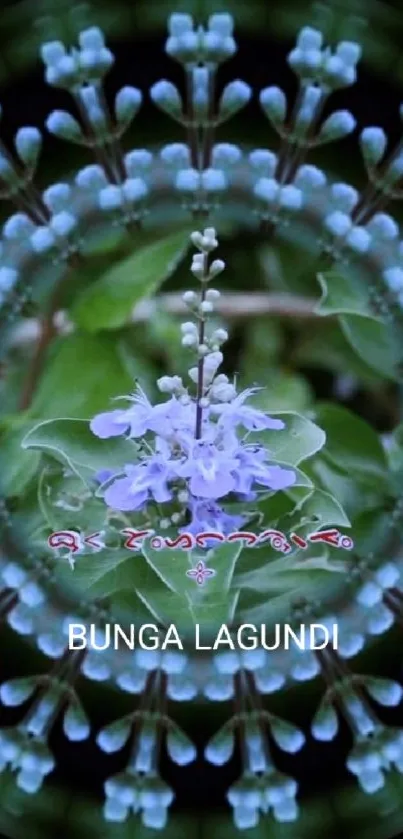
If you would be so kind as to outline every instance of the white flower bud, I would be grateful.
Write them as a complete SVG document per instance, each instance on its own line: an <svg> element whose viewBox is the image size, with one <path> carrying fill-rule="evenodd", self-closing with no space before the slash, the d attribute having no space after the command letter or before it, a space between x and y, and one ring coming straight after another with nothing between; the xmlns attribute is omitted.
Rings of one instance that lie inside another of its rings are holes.
<svg viewBox="0 0 403 839"><path fill-rule="evenodd" d="M388 269L383 272L383 277L390 290L396 293L403 292L403 268L396 266Z"/></svg>
<svg viewBox="0 0 403 839"><path fill-rule="evenodd" d="M328 117L323 124L320 131L319 138L324 141L331 141L345 137L353 131L356 125L356 120L348 110L341 110L335 112Z"/></svg>
<svg viewBox="0 0 403 839"><path fill-rule="evenodd" d="M216 330L215 330L212 337L214 341L219 341L217 342L223 343L227 341L229 336L227 331L223 329L218 329Z"/></svg>
<svg viewBox="0 0 403 839"><path fill-rule="evenodd" d="M43 604L45 600L45 596L42 590L36 582L32 581L28 581L23 585L19 591L19 597L21 602L31 607L35 607Z"/></svg>
<svg viewBox="0 0 403 839"><path fill-rule="evenodd" d="M351 249L358 253L363 253L367 252L370 246L371 242L371 236L365 228L361 226L353 226L346 236L346 241Z"/></svg>
<svg viewBox="0 0 403 839"><path fill-rule="evenodd" d="M196 756L196 750L190 739L180 730L180 729L176 728L170 728L166 740L167 750L170 757L175 763L181 766L187 765L195 760Z"/></svg>
<svg viewBox="0 0 403 839"><path fill-rule="evenodd" d="M35 231L30 237L30 242L32 247L35 252L40 253L45 252L54 246L55 242L55 235L51 228L47 226L39 226Z"/></svg>
<svg viewBox="0 0 403 839"><path fill-rule="evenodd" d="M6 239L15 240L23 239L33 231L34 226L32 222L25 213L16 213L9 217L3 229L3 233Z"/></svg>
<svg viewBox="0 0 403 839"><path fill-rule="evenodd" d="M313 720L311 731L312 729L312 734L316 740L328 742L332 740L336 737L338 730L338 720L337 715L332 705L328 703L323 703L319 708Z"/></svg>
<svg viewBox="0 0 403 839"><path fill-rule="evenodd" d="M25 581L27 576L26 572L15 563L10 561L2 570L1 577L6 586L13 589L20 588ZM1 271L8 270L13 270L1 268L0 271L0 289L1 287Z"/></svg>
<svg viewBox="0 0 403 839"><path fill-rule="evenodd" d="M63 723L63 731L68 739L73 742L80 742L85 740L89 737L90 731L90 727L86 715L80 705L78 703L69 706L64 716Z"/></svg>
<svg viewBox="0 0 403 839"><path fill-rule="evenodd" d="M48 117L45 124L48 131L58 137L73 142L82 143L84 139L80 125L68 112L60 110L55 110Z"/></svg>
<svg viewBox="0 0 403 839"><path fill-rule="evenodd" d="M214 380L210 393L211 397L219 402L231 402L236 396L236 390L234 386L228 382L224 383L218 383Z"/></svg>
<svg viewBox="0 0 403 839"><path fill-rule="evenodd" d="M83 49L99 50L103 48L105 43L104 35L102 31L99 27L93 26L80 32L78 39L80 47Z"/></svg>
<svg viewBox="0 0 403 839"><path fill-rule="evenodd" d="M127 178L122 187L122 191L125 198L130 202L135 203L145 198L148 193L148 188L146 183L143 178L137 177Z"/></svg>
<svg viewBox="0 0 403 839"><path fill-rule="evenodd" d="M185 322L181 324L180 328L182 333L197 333L197 327L195 323L193 322Z"/></svg>
<svg viewBox="0 0 403 839"><path fill-rule="evenodd" d="M400 703L403 696L403 687L397 682L390 679L384 679L373 677L365 677L364 681L367 691L374 700L385 707L392 707L396 706Z"/></svg>
<svg viewBox="0 0 403 839"><path fill-rule="evenodd" d="M201 303L200 308L201 312L206 314L212 312L214 308L212 303L209 301L207 301L206 300Z"/></svg>
<svg viewBox="0 0 403 839"><path fill-rule="evenodd" d="M64 237L68 236L76 226L77 222L74 216L69 212L65 211L61 211L53 216L51 220L50 225L51 229L55 232L57 236Z"/></svg>
<svg viewBox="0 0 403 839"><path fill-rule="evenodd" d="M254 195L259 199L270 204L275 202L279 195L280 187L278 183L275 179L263 177L258 180L254 188Z"/></svg>
<svg viewBox="0 0 403 839"><path fill-rule="evenodd" d="M117 209L123 205L123 197L122 190L118 186L110 184L99 191L98 202L100 208L104 210L112 210Z"/></svg>
<svg viewBox="0 0 403 839"><path fill-rule="evenodd" d="M178 390L182 389L183 385L182 380L179 376L163 376L157 380L157 386L161 393L173 393Z"/></svg>
<svg viewBox="0 0 403 839"><path fill-rule="evenodd" d="M150 168L153 158L152 153L145 149L135 149L125 155L124 160L126 170L128 177L134 177L137 175L139 170L146 170Z"/></svg>
<svg viewBox="0 0 403 839"><path fill-rule="evenodd" d="M203 278L205 271L205 265L206 263L204 254L200 253L202 254L197 254L193 255L190 271L199 279Z"/></svg>
<svg viewBox="0 0 403 839"><path fill-rule="evenodd" d="M201 174L201 182L202 188L208 192L223 192L227 187L227 179L224 172L220 169L216 169L211 167L210 168L203 170Z"/></svg>
<svg viewBox="0 0 403 839"><path fill-rule="evenodd" d="M168 23L168 29L171 36L178 37L193 30L193 19L191 15L182 13L174 13L169 16Z"/></svg>
<svg viewBox="0 0 403 839"><path fill-rule="evenodd" d="M190 154L188 146L182 143L172 143L163 147L160 153L161 158L167 165L186 169L190 167Z"/></svg>
<svg viewBox="0 0 403 839"><path fill-rule="evenodd" d="M150 94L155 104L165 112L173 116L180 117L182 116L182 103L181 98L177 89L172 83L166 80L161 80L153 85L150 91Z"/></svg>
<svg viewBox="0 0 403 839"><path fill-rule="evenodd" d="M192 306L197 300L197 296L195 292L191 291L187 291L183 294L182 298L185 303L190 306Z"/></svg>
<svg viewBox="0 0 403 839"><path fill-rule="evenodd" d="M191 168L179 170L176 176L175 181L175 187L178 191L189 192L193 192L197 191L200 187L200 182L201 180L199 172L195 169Z"/></svg>
<svg viewBox="0 0 403 839"><path fill-rule="evenodd" d="M356 595L356 599L359 604L368 608L370 608L376 605L382 601L382 591L381 587L372 581L368 580L361 588Z"/></svg>
<svg viewBox="0 0 403 839"><path fill-rule="evenodd" d="M108 184L102 167L96 164L92 164L87 166L80 170L76 176L75 181L80 188L89 189L101 189Z"/></svg>
<svg viewBox="0 0 403 839"><path fill-rule="evenodd" d="M271 724L271 732L279 748L290 753L294 753L300 750L304 744L305 738L302 732L296 727L290 723L278 718L273 718Z"/></svg>
<svg viewBox="0 0 403 839"><path fill-rule="evenodd" d="M382 241L391 241L397 238L399 234L399 229L394 219L386 213L377 213L368 224L367 227L373 237Z"/></svg>
<svg viewBox="0 0 403 839"><path fill-rule="evenodd" d="M227 13L218 13L210 16L208 20L208 26L209 30L213 31L220 35L220 36L224 38L232 35L234 27L234 23L232 15Z"/></svg>
<svg viewBox="0 0 403 839"><path fill-rule="evenodd" d="M251 86L240 80L236 80L231 82L224 88L219 105L219 111L221 118L224 118L234 114L248 103L252 94Z"/></svg>
<svg viewBox="0 0 403 839"><path fill-rule="evenodd" d="M352 224L350 216L340 211L334 211L334 212L325 217L325 226L334 236L339 237L345 236L351 228Z"/></svg>
<svg viewBox="0 0 403 839"><path fill-rule="evenodd" d="M21 160L27 165L31 167L35 165L42 145L42 137L40 132L37 128L31 127L23 127L16 132L15 143L18 154Z"/></svg>
<svg viewBox="0 0 403 839"><path fill-rule="evenodd" d="M379 585L384 589L391 588L397 584L400 578L400 574L399 570L395 565L390 562L388 562L378 569L375 574L375 578Z"/></svg>
<svg viewBox="0 0 403 839"><path fill-rule="evenodd" d="M269 177L273 175L277 164L277 155L270 151L262 149L256 149L249 154L249 160L250 164L253 168L258 170L260 174L265 175Z"/></svg>
<svg viewBox="0 0 403 839"><path fill-rule="evenodd" d="M386 149L387 139L385 132L380 127L368 127L363 130L360 135L360 144L364 158L367 164L372 165L376 165L383 157Z"/></svg>
<svg viewBox="0 0 403 839"><path fill-rule="evenodd" d="M214 145L212 155L213 168L219 168L233 165L239 162L242 156L241 151L238 146L228 143L222 143Z"/></svg>
<svg viewBox="0 0 403 839"><path fill-rule="evenodd" d="M205 370L210 373L215 372L222 363L223 361L223 356L222 352L218 351L217 352L213 352L208 355L205 360L204 365Z"/></svg>
<svg viewBox="0 0 403 839"><path fill-rule="evenodd" d="M221 296L220 292L218 290L211 288L209 288L206 293L206 299L209 300L214 301L218 300Z"/></svg>
<svg viewBox="0 0 403 839"><path fill-rule="evenodd" d="M326 175L317 167L309 164L305 164L299 167L294 183L298 188L308 192L313 189L317 189L326 186Z"/></svg>
<svg viewBox="0 0 403 839"><path fill-rule="evenodd" d="M131 86L125 86L117 93L115 100L115 112L117 120L121 125L128 125L135 116L141 105L142 97L140 90Z"/></svg>
<svg viewBox="0 0 403 839"><path fill-rule="evenodd" d="M344 213L350 213L357 204L359 195L356 189L345 183L337 183L332 185L331 190L331 203Z"/></svg>
<svg viewBox="0 0 403 839"><path fill-rule="evenodd" d="M309 26L306 26L302 28L298 34L297 45L300 49L304 50L315 49L320 50L323 42L323 36L320 31Z"/></svg>
<svg viewBox="0 0 403 839"><path fill-rule="evenodd" d="M286 117L287 101L284 92L279 87L271 86L262 90L259 97L261 106L268 117L275 123L283 123Z"/></svg>
<svg viewBox="0 0 403 839"><path fill-rule="evenodd" d="M280 188L279 197L279 203L281 207L288 210L293 211L299 210L302 206L303 202L303 195L300 189L291 184Z"/></svg>
<svg viewBox="0 0 403 839"><path fill-rule="evenodd" d="M197 335L191 334L189 333L185 335L184 336L181 341L182 346L187 347L194 347L197 345L198 341Z"/></svg>
<svg viewBox="0 0 403 839"><path fill-rule="evenodd" d="M65 208L71 194L71 189L69 185L65 183L57 183L46 189L43 193L43 199L47 207L52 213L56 213Z"/></svg>
<svg viewBox="0 0 403 839"><path fill-rule="evenodd" d="M35 678L31 678L19 678L4 682L0 688L0 699L3 704L8 707L16 707L23 704L34 692L37 684Z"/></svg>
<svg viewBox="0 0 403 839"><path fill-rule="evenodd" d="M99 747L106 753L112 753L118 751L123 748L130 734L132 724L130 718L124 718L114 722L103 729L97 735L96 740Z"/></svg>
<svg viewBox="0 0 403 839"><path fill-rule="evenodd" d="M43 44L40 49L41 56L44 63L49 66L57 64L66 54L66 50L62 42L58 41L51 41Z"/></svg>
<svg viewBox="0 0 403 839"><path fill-rule="evenodd" d="M213 278L223 271L224 271L225 267L225 263L223 260L217 259L211 263L209 270L209 275L212 279ZM210 299L211 301L211 296Z"/></svg>

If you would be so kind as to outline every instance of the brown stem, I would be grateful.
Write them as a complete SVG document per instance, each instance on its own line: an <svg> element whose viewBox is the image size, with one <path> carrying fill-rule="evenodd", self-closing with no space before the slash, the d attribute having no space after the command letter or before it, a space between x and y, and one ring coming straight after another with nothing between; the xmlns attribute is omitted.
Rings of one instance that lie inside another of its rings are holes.
<svg viewBox="0 0 403 839"><path fill-rule="evenodd" d="M48 309L40 324L40 329L38 341L28 371L24 384L19 404L20 411L27 410L30 406L39 380L42 373L48 349L53 339L59 333L55 321L55 316L60 306L60 299L66 277L70 276L67 270L58 283L50 300ZM78 257L76 254L71 257L70 266L76 263Z"/></svg>

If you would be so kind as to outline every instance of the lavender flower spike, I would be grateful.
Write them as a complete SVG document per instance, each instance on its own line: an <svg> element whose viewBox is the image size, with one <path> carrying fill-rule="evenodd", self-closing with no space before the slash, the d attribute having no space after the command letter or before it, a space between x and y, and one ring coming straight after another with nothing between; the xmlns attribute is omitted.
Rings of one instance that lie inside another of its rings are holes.
<svg viewBox="0 0 403 839"><path fill-rule="evenodd" d="M220 348L229 336L224 329L209 329L209 318L220 292L210 287L210 282L225 266L221 260L212 260L211 254L218 246L215 229L207 228L204 232L192 234L191 241L199 252L193 258L191 270L200 285L200 294L186 292L184 298L194 319L181 324L182 343L195 357L188 372L192 385L187 389L180 376L163 376L157 382L160 392L170 397L154 406L140 388L131 399L132 405L127 409L98 414L91 422L91 430L99 437L106 438L126 434L132 439L148 435L147 446L150 453L137 464L126 464L107 485L104 496L105 502L114 510L155 513L155 504L169 505L165 521L201 529L214 523L226 530L237 523L239 519L226 514L216 502L232 495L245 502L256 498L259 486L273 492L295 484L295 472L273 462L269 452L261 445L251 445L245 442L249 432L260 432L267 429L281 431L285 423L245 404L258 388L248 388L239 394L227 376L218 372L223 360ZM238 522L248 520L247 514Z"/></svg>

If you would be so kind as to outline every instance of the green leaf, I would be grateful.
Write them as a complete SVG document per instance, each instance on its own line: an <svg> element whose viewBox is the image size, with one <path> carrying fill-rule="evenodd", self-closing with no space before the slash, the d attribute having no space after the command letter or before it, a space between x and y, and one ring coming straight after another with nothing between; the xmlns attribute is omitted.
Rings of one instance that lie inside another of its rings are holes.
<svg viewBox="0 0 403 839"><path fill-rule="evenodd" d="M87 482L93 477L93 473L104 469L120 471L123 463L136 461L138 449L133 442L123 437L119 437L103 440L92 434L87 421L76 419L65 418L43 421L37 425L27 434L21 444L24 449L41 451L66 465Z"/></svg>
<svg viewBox="0 0 403 839"><path fill-rule="evenodd" d="M310 457L322 448L325 444L326 436L323 430L310 420L298 413L288 412L270 412L273 417L283 420L285 424L285 428L279 431L267 430L259 433L259 442L267 448L274 459L289 465L297 466L302 461Z"/></svg>
<svg viewBox="0 0 403 839"><path fill-rule="evenodd" d="M75 473L69 475L58 465L52 463L45 466L41 473L38 488L38 503L48 526L53 531L64 529L79 531L88 535L104 528L107 515L107 508L105 504L94 496L94 494Z"/></svg>
<svg viewBox="0 0 403 839"><path fill-rule="evenodd" d="M347 409L337 405L324 403L316 408L315 418L326 433L326 447L322 454L328 459L332 460L339 470L346 472L353 476L359 474L377 481L385 481L387 477L387 458L381 442L378 435L367 422Z"/></svg>
<svg viewBox="0 0 403 839"><path fill-rule="evenodd" d="M112 408L110 402L112 398L129 393L133 388L133 380L120 353L119 345L113 335L94 336L77 333L61 339L57 344L41 379L29 412L33 416L42 418L71 416L88 419L98 412Z"/></svg>
<svg viewBox="0 0 403 839"><path fill-rule="evenodd" d="M39 465L40 455L33 451L24 451L21 447L21 443L32 423L24 418L21 423L21 417L13 417L13 427L2 432L0 436L0 483L2 493L6 496L16 496L21 494L35 475Z"/></svg>
<svg viewBox="0 0 403 839"><path fill-rule="evenodd" d="M327 526L345 526L349 527L351 523L343 508L337 499L329 493L319 489L314 489L307 497L303 497L300 503L296 505L291 515L287 514L284 518L279 520L279 527L282 531L284 527L286 533L303 529L303 531L319 530Z"/></svg>
<svg viewBox="0 0 403 839"><path fill-rule="evenodd" d="M145 297L154 294L163 281L173 273L186 252L189 244L189 231L185 229L174 233L158 241L140 248L105 273L101 278L82 293L72 311L72 317L78 325L90 332L96 332L102 329L115 329L124 325L128 320L134 306Z"/></svg>
<svg viewBox="0 0 403 839"><path fill-rule="evenodd" d="M142 546L143 554L150 566L171 591L186 595L196 602L199 595L203 597L210 597L217 592L227 592L230 587L236 563L242 548L242 543L225 543L207 551L191 551L168 549L155 550L151 546L149 541L145 540ZM199 588L193 579L189 578L186 573L201 557L207 566L213 568L216 572L215 576L210 578L205 587Z"/></svg>
<svg viewBox="0 0 403 839"><path fill-rule="evenodd" d="M370 302L370 297L368 287L363 283L359 283L357 279L351 275L347 276L336 269L330 271L318 274L317 277L322 289L322 295L318 303L315 308L315 312L319 315L324 316L333 315L342 313L351 314L356 314L376 320L376 316L371 309Z"/></svg>
<svg viewBox="0 0 403 839"><path fill-rule="evenodd" d="M398 349L393 331L389 326L376 320L372 320L355 315L345 315L340 318L341 327L348 341L362 359L371 367L385 378L395 381L399 378L397 367L399 360Z"/></svg>

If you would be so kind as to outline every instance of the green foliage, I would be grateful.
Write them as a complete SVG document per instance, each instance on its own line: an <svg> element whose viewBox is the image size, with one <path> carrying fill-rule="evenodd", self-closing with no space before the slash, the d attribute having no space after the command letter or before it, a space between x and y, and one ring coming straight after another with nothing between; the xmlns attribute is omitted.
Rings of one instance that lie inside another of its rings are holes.
<svg viewBox="0 0 403 839"><path fill-rule="evenodd" d="M136 251L129 257L112 267L96 282L80 294L73 308L72 315L78 325L90 332L96 332L103 329L116 329L127 322L134 307L139 301L155 293L161 284L173 273L189 247L189 230L182 230L145 246Z"/></svg>

